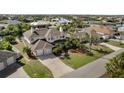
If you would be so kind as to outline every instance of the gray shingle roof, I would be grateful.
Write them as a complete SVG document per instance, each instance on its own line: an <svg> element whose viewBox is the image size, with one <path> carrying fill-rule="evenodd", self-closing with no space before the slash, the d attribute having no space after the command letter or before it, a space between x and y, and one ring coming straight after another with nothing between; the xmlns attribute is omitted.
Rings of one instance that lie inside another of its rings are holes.
<svg viewBox="0 0 124 93"><path fill-rule="evenodd" d="M80 38L80 39L85 37L86 32L76 32L74 35L75 38Z"/></svg>
<svg viewBox="0 0 124 93"><path fill-rule="evenodd" d="M20 24L21 22L17 20L6 20L5 22L8 24L15 24L13 25L17 24Z"/></svg>
<svg viewBox="0 0 124 93"><path fill-rule="evenodd" d="M36 43L31 46L32 50L44 49L47 48L45 49L49 48L53 48L53 45L47 42L42 40L38 40Z"/></svg>
<svg viewBox="0 0 124 93"><path fill-rule="evenodd" d="M40 28L42 29L35 30L34 29L33 34L30 30L25 32L24 35L26 37L29 39L30 38L34 38L40 36L42 37L45 36L48 30L47 28Z"/></svg>
<svg viewBox="0 0 124 93"><path fill-rule="evenodd" d="M14 56L16 56L16 53L11 51L4 50L0 50L0 62L2 62L6 60L7 60L7 58Z"/></svg>
<svg viewBox="0 0 124 93"><path fill-rule="evenodd" d="M63 34L64 34L64 32L60 32L59 30L55 28L50 28L52 29L49 29L46 36L48 37L49 36L57 36Z"/></svg>

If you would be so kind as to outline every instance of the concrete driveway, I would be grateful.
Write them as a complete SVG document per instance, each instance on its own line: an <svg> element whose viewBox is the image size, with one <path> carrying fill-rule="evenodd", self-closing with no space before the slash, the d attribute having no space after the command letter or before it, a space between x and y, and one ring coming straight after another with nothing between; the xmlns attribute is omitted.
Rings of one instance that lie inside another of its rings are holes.
<svg viewBox="0 0 124 93"><path fill-rule="evenodd" d="M38 60L50 70L51 70L51 71L53 75L53 76L57 78L58 77L60 77L68 73L73 71L73 69L62 62L59 58L52 54L47 56L42 56L38 57Z"/></svg>
<svg viewBox="0 0 124 93"><path fill-rule="evenodd" d="M123 48L118 47L105 43L100 43L100 44L105 46L115 51L117 51Z"/></svg>
<svg viewBox="0 0 124 93"><path fill-rule="evenodd" d="M6 78L30 78L23 69L23 67L21 67L18 69L13 73Z"/></svg>
<svg viewBox="0 0 124 93"><path fill-rule="evenodd" d="M4 69L5 70L0 71L0 78L29 78L29 77L23 69L24 68L20 65L16 63L15 63L11 65Z"/></svg>

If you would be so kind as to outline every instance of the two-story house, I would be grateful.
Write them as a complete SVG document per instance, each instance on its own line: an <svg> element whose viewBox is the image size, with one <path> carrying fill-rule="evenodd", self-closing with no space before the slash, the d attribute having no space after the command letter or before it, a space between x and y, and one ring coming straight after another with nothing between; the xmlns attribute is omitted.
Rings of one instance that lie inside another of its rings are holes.
<svg viewBox="0 0 124 93"><path fill-rule="evenodd" d="M52 28L46 29L48 28L43 28L35 29L31 28L31 30L27 31L22 35L24 35L24 39L29 43L29 48L30 46L35 56L44 55L51 54L52 52L53 45L50 43L54 43L53 42L58 40L62 40L66 38L66 35L63 31L61 27L60 27L59 31L57 28Z"/></svg>

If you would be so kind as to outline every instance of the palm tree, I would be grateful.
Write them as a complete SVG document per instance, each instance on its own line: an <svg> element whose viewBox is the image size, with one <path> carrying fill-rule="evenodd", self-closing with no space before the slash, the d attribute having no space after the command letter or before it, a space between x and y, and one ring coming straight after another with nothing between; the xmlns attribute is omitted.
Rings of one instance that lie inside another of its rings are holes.
<svg viewBox="0 0 124 93"><path fill-rule="evenodd" d="M26 54L31 55L31 48L27 47L24 47L23 49L23 53L28 53Z"/></svg>
<svg viewBox="0 0 124 93"><path fill-rule="evenodd" d="M91 53L92 40L90 39L92 39L90 34L86 33L85 32L86 39L89 43L89 49Z"/></svg>
<svg viewBox="0 0 124 93"><path fill-rule="evenodd" d="M112 77L118 77L123 74L124 74L123 67L124 63L123 65L124 56L124 52L121 53L117 55L117 56L110 60L110 63L107 63L106 66L107 73Z"/></svg>
<svg viewBox="0 0 124 93"><path fill-rule="evenodd" d="M57 43L56 45L55 43L55 47L53 49L53 53L57 54L61 53L63 48L62 44Z"/></svg>

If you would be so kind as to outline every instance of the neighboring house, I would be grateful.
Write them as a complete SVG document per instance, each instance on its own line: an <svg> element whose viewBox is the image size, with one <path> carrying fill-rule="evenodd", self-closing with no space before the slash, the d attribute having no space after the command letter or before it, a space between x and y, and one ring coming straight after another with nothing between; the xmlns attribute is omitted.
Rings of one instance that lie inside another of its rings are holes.
<svg viewBox="0 0 124 93"><path fill-rule="evenodd" d="M68 19L60 18L60 20L58 22L61 24L68 24L72 22L73 21L66 20Z"/></svg>
<svg viewBox="0 0 124 93"><path fill-rule="evenodd" d="M52 46L53 48L52 44L49 43L53 43L53 42L58 40L62 40L66 38L66 35L63 31L61 27L60 28L59 30L55 28L46 29L48 28L33 29L32 30L32 27L30 31L26 31L23 35L24 35L24 39L30 44L27 46L31 47L32 52L33 50L34 55L38 56L40 55L44 55L51 54L52 52ZM35 45L35 49L34 47Z"/></svg>
<svg viewBox="0 0 124 93"><path fill-rule="evenodd" d="M35 22L30 23L32 24L29 24L33 27L39 28L44 27L48 27L54 24L53 22L47 21L39 20Z"/></svg>
<svg viewBox="0 0 124 93"><path fill-rule="evenodd" d="M119 32L124 32L124 24L119 25L121 26L117 26L118 33Z"/></svg>
<svg viewBox="0 0 124 93"><path fill-rule="evenodd" d="M116 32L117 31L113 30L113 28L106 26L91 26L93 27L89 27L85 29L86 32L90 32L94 31L95 32L104 39L107 39L113 37Z"/></svg>
<svg viewBox="0 0 124 93"><path fill-rule="evenodd" d="M5 20L5 22L9 25L14 25L22 23L21 22L17 20Z"/></svg>
<svg viewBox="0 0 124 93"><path fill-rule="evenodd" d="M68 24L73 22L64 18L53 18L55 19L51 19L51 21L56 23L59 24Z"/></svg>
<svg viewBox="0 0 124 93"><path fill-rule="evenodd" d="M16 63L17 55L15 52L13 52L5 50L0 50L0 71L7 67L8 66L14 63L15 61Z"/></svg>
<svg viewBox="0 0 124 93"><path fill-rule="evenodd" d="M1 30L7 27L9 25L7 24L1 24L0 22L0 30Z"/></svg>

